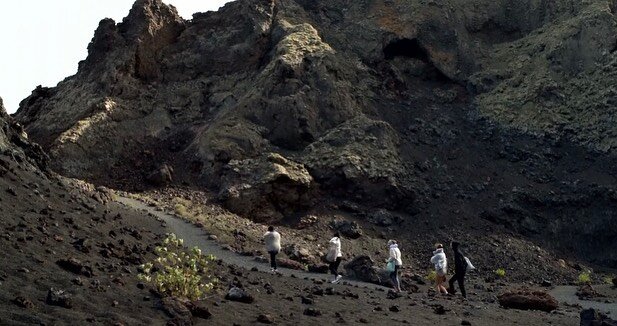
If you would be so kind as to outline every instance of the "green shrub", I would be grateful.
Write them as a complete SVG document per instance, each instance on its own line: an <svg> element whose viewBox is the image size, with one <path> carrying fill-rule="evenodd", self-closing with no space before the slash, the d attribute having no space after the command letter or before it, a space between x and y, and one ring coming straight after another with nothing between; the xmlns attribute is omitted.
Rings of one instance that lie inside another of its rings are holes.
<svg viewBox="0 0 617 326"><path fill-rule="evenodd" d="M578 283L581 284L590 284L591 282L591 273L592 272L588 271L580 274L579 273L578 279Z"/></svg>
<svg viewBox="0 0 617 326"><path fill-rule="evenodd" d="M437 277L437 274L435 270L431 270L428 274L427 276L427 280L430 282L435 282Z"/></svg>
<svg viewBox="0 0 617 326"><path fill-rule="evenodd" d="M494 271L494 272L497 277L501 278L505 277L506 273L506 270L502 268L500 268Z"/></svg>
<svg viewBox="0 0 617 326"><path fill-rule="evenodd" d="M613 283L614 276L608 275L603 278L604 283L607 284L612 285Z"/></svg>
<svg viewBox="0 0 617 326"><path fill-rule="evenodd" d="M170 234L164 241L162 246L156 247L155 251L158 257L154 261L140 266L143 272L138 275L139 279L149 283L155 287L162 295L186 298L193 300L197 300L213 289L217 281L210 273L211 269L211 264L215 257L211 255L203 255L200 249L195 247L189 251L183 245L183 240L177 238L174 234Z"/></svg>

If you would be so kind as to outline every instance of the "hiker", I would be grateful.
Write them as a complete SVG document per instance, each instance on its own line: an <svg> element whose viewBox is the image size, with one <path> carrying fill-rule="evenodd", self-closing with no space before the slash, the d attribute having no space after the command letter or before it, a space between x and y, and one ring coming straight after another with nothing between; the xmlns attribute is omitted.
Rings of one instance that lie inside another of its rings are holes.
<svg viewBox="0 0 617 326"><path fill-rule="evenodd" d="M270 254L271 272L277 272L277 268L276 255L280 252L281 246L280 242L281 238L280 234L276 231L273 226L269 226L268 231L264 235L264 240L267 252Z"/></svg>
<svg viewBox="0 0 617 326"><path fill-rule="evenodd" d="M393 268L389 267L390 274L390 278L394 288L394 292L401 292L400 282L399 277L399 270L402 265L401 253L396 240L389 240L387 244L388 244L389 252L388 265L394 265Z"/></svg>
<svg viewBox="0 0 617 326"><path fill-rule="evenodd" d="M464 286L464 278L466 273L467 267L467 263L465 257L460 248L460 243L456 242L452 242L451 247L454 252L455 272L453 276L449 281L449 287L448 292L451 294L455 294L456 290L454 288L454 282L457 281L460 290L463 297L466 298L466 292Z"/></svg>
<svg viewBox="0 0 617 326"><path fill-rule="evenodd" d="M447 270L447 259L442 245L443 244L439 243L435 245L436 249L433 253L433 255L430 261L435 266L436 276L435 280L436 284L436 289L438 293L448 294L447 290L443 284L446 282Z"/></svg>
<svg viewBox="0 0 617 326"><path fill-rule="evenodd" d="M339 232L335 232L334 236L329 242L329 248L328 253L326 257L329 263L329 269L334 277L333 281L330 283L338 283L343 276L338 273L338 269L342 259L341 245L340 234Z"/></svg>

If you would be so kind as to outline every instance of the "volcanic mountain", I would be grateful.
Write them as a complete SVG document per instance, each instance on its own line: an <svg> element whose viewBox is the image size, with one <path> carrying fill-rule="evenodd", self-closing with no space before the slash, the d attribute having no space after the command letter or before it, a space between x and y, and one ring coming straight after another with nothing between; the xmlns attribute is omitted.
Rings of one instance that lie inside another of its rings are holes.
<svg viewBox="0 0 617 326"><path fill-rule="evenodd" d="M122 23L102 19L77 73L52 88L39 87L21 103L15 117L50 156L51 168L64 175L115 188L136 191L171 185L206 191L232 212L255 221L284 224L327 202L359 218L368 218L377 210L401 214L402 225L388 229L396 235L429 241L447 238L468 238L482 252L490 235L505 232L531 240L549 249L609 267L617 267L617 242L617 193L615 187L615 89L617 29L614 1L398 0L247 0L230 2L217 12L196 13L191 20L182 19L174 8L156 0L138 0Z"/></svg>

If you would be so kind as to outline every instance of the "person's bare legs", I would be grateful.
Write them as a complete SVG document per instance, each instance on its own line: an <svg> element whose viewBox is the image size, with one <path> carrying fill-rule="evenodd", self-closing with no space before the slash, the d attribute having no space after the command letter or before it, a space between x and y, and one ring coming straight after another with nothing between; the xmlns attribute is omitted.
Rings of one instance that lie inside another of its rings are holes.
<svg viewBox="0 0 617 326"><path fill-rule="evenodd" d="M443 285L446 280L445 274L444 276L438 276L437 281L437 290L439 293L448 294L448 292L445 286Z"/></svg>

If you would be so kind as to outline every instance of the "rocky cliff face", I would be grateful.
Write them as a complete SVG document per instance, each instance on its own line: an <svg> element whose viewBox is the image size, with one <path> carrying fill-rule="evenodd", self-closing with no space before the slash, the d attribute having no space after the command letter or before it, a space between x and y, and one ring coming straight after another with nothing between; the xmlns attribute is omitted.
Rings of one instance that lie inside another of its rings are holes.
<svg viewBox="0 0 617 326"><path fill-rule="evenodd" d="M457 224L487 218L563 249L568 243L562 234L576 234L577 226L602 215L589 234L611 240L596 244L584 243L574 250L585 255L617 240L603 225L615 225L614 201L610 195L598 199L593 192L610 192L616 178L607 167L614 162L611 147L614 141L613 111L616 27L612 1L502 1L475 0L421 1L383 0L359 1L251 0L231 2L217 12L199 13L188 22L159 0L138 0L122 23L102 20L78 72L53 88L38 88L22 102L16 117L52 157L53 167L64 174L123 188L142 188L153 171L175 171L167 180L214 189L233 211L256 216L283 216L317 198L344 197L365 205L402 211L420 218ZM598 261L615 265L617 257L597 256ZM266 153L277 153L274 162L265 158ZM280 202L282 192L291 194ZM601 149L605 155L589 151Z"/></svg>

